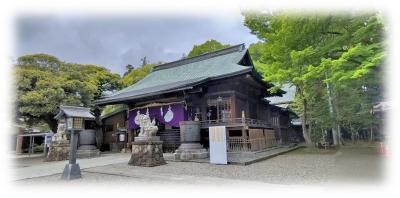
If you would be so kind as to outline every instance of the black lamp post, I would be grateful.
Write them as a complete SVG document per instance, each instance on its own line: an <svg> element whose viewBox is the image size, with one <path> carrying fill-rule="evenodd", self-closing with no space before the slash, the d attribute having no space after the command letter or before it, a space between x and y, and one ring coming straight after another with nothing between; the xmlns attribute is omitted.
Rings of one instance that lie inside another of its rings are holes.
<svg viewBox="0 0 400 198"><path fill-rule="evenodd" d="M69 162L65 167L61 179L66 180L78 179L81 178L81 173L79 164L76 163L77 143L78 138L77 137L77 133L78 131L83 129L83 118L75 117L65 117L66 121L66 130L70 135L70 149Z"/></svg>
<svg viewBox="0 0 400 198"><path fill-rule="evenodd" d="M69 163L65 165L65 167L61 179L66 180L70 180L77 179L81 178L81 173L79 164L76 163L76 159L77 155L78 132L84 129L84 120L94 120L95 118L90 112L89 108L69 106L60 106L60 112L54 117L59 120L65 119L66 127L66 133L70 135L70 146Z"/></svg>

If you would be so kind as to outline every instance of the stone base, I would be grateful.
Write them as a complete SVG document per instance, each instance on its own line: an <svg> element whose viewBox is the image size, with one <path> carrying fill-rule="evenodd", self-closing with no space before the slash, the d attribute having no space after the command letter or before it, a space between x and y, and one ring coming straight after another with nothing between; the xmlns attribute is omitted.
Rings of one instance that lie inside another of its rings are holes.
<svg viewBox="0 0 400 198"><path fill-rule="evenodd" d="M128 163L129 165L140 166L150 167L162 165L166 164L166 163L163 157L162 143L164 143L161 141L136 141L132 143L132 154L130 159Z"/></svg>
<svg viewBox="0 0 400 198"><path fill-rule="evenodd" d="M79 164L66 164L66 165L63 172L61 179L63 180L67 180L80 179L81 177L81 173Z"/></svg>
<svg viewBox="0 0 400 198"><path fill-rule="evenodd" d="M70 146L68 141L59 141L61 142L56 142L50 145L48 153L44 161L60 161L67 160L69 155Z"/></svg>
<svg viewBox="0 0 400 198"><path fill-rule="evenodd" d="M143 136L137 136L139 137L134 137L134 141L136 142L145 141L160 141L160 137L158 136L149 136L151 137Z"/></svg>
<svg viewBox="0 0 400 198"><path fill-rule="evenodd" d="M209 154L207 150L202 147L203 146L198 143L182 143L180 147L175 151L174 156L175 160L186 160L199 159L203 159L209 157Z"/></svg>
<svg viewBox="0 0 400 198"><path fill-rule="evenodd" d="M80 146L77 151L77 158L87 158L98 157L100 156L100 152L98 148L92 145L82 145L84 146Z"/></svg>

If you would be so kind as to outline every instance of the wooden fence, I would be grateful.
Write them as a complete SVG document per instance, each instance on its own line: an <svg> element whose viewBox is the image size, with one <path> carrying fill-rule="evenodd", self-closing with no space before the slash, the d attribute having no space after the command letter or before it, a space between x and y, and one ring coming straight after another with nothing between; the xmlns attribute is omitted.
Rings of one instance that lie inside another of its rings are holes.
<svg viewBox="0 0 400 198"><path fill-rule="evenodd" d="M262 129L250 129L249 132L249 137L229 137L228 140L228 151L233 152L243 152L256 151L264 149L278 145L277 144L277 139L276 141L274 130Z"/></svg>

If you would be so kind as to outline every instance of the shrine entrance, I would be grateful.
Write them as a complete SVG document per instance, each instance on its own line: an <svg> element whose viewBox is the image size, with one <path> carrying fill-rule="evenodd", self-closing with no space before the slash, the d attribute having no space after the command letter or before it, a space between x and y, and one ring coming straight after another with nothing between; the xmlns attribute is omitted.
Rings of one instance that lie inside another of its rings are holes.
<svg viewBox="0 0 400 198"><path fill-rule="evenodd" d="M231 107L233 106L231 97L224 97L226 98L220 97L215 98L217 99L208 99L207 102L207 120L211 121L212 122L226 122L230 119L232 114Z"/></svg>

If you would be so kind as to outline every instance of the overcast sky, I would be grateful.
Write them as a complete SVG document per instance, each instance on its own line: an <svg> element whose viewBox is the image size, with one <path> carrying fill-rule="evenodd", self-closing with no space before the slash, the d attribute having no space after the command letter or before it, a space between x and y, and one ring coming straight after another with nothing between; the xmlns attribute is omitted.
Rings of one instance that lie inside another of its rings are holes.
<svg viewBox="0 0 400 198"><path fill-rule="evenodd" d="M151 63L159 61L172 61L181 58L183 53L187 54L195 44L199 44L211 39L215 39L223 43L231 45L245 43L247 48L252 43L257 42L257 38L251 34L249 29L242 24L244 19L239 12L235 14L201 15L167 15L153 16L155 14L123 16L88 16L82 15L68 16L64 15L58 16L21 16L17 18L16 23L17 33L15 57L27 54L40 53L45 53L53 55L66 62L101 65L117 73L122 74L127 64L138 66L142 57L147 56L147 60Z"/></svg>

